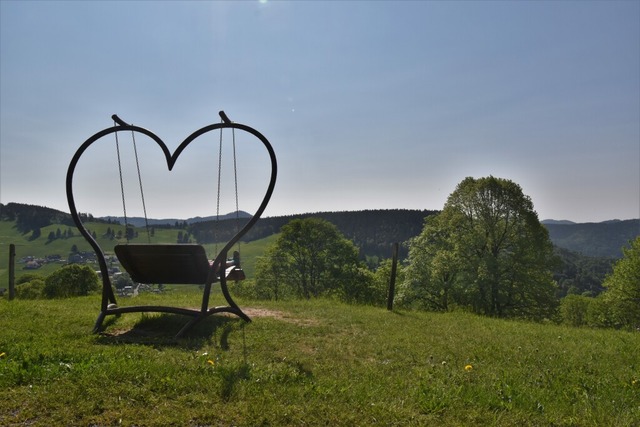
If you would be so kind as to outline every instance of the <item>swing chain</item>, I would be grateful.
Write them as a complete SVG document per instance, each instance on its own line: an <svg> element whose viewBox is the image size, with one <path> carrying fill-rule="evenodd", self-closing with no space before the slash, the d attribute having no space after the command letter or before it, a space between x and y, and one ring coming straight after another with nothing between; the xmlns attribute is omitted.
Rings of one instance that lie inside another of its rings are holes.
<svg viewBox="0 0 640 427"><path fill-rule="evenodd" d="M128 221L126 207L126 200L124 188L124 182L118 134L116 130L115 135L116 148L120 183L123 208L124 221L125 225L125 237L127 242L130 241L128 229ZM134 130L132 128L131 134L137 171L145 222L145 225L147 233L148 242L151 243L149 226L142 181L141 171ZM114 119L114 126L120 125L121 126L129 126L115 115L111 117Z"/></svg>
<svg viewBox="0 0 640 427"><path fill-rule="evenodd" d="M148 243L151 243L149 223L148 220L144 195L140 166L135 137L135 132L132 130L131 132L133 144L135 158L140 190L142 204L145 222L145 226L147 235Z"/></svg>
<svg viewBox="0 0 640 427"><path fill-rule="evenodd" d="M217 244L218 238L217 234L220 217L220 207L221 185L221 179L222 157L223 135L223 130L224 129L220 128L219 139L218 162L217 185L216 215L216 221L214 225L214 233L215 251L217 254L218 250Z"/></svg>
<svg viewBox="0 0 640 427"><path fill-rule="evenodd" d="M223 134L223 129L220 128L219 140L218 161L217 191L216 210L216 224L214 227L214 240L216 243L215 252L217 253L218 250L217 245L217 233L216 233L220 218L220 204L221 190L222 156ZM239 215L239 193L238 188L237 165L236 143L235 138L235 128L232 128L232 139L233 161L234 184L235 196L235 210L236 222L235 226L237 234L240 228L239 224L240 220ZM230 123L229 119L221 111L221 118L223 123ZM240 242L238 242L238 254L240 254Z"/></svg>
<svg viewBox="0 0 640 427"><path fill-rule="evenodd" d="M116 130L115 134L116 150L118 163L119 175L121 191L124 218L125 226L125 235L128 243L129 240L128 235L126 232L127 217L125 197L123 176L121 160L119 144L118 136L118 132ZM114 126L116 126L117 122L114 117Z"/></svg>
<svg viewBox="0 0 640 427"><path fill-rule="evenodd" d="M237 169L236 145L235 136L235 128L232 128L233 152L234 177L235 197L236 222L236 233L239 232L240 227L239 222L240 222L239 215L239 199ZM240 253L240 243L238 240L238 256Z"/></svg>

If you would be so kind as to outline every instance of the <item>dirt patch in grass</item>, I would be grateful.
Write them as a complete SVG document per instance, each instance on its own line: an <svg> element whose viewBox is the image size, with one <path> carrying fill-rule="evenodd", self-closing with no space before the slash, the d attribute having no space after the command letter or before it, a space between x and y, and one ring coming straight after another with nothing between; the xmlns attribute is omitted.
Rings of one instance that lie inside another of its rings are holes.
<svg viewBox="0 0 640 427"><path fill-rule="evenodd" d="M149 339L153 339L161 336L170 337L178 331L187 322L186 318L182 316L162 314L158 315L152 314L136 324L130 327L125 328L111 327L108 332L101 332L101 336L105 337L124 338L134 341ZM306 327L316 326L320 323L315 319L294 317L291 313L263 308L247 307L241 310L252 319L270 318ZM210 330L220 327L225 323L232 319L238 319L237 315L222 312L214 315L202 320L201 324L205 325L205 329Z"/></svg>
<svg viewBox="0 0 640 427"><path fill-rule="evenodd" d="M261 308L252 308L250 307L241 309L250 317L270 317L280 319L284 318L286 314L280 311Z"/></svg>
<svg viewBox="0 0 640 427"><path fill-rule="evenodd" d="M301 326L315 326L319 324L316 319L302 318L293 317L290 313L262 308L257 308L250 307L246 308L242 308L243 312L251 318L272 318L283 321L295 324Z"/></svg>

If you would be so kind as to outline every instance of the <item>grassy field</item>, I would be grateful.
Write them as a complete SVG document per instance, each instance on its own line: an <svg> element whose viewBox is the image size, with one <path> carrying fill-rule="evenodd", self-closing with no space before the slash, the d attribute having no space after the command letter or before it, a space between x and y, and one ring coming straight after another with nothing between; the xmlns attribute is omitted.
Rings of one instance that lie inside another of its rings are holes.
<svg viewBox="0 0 640 427"><path fill-rule="evenodd" d="M8 278L9 244L14 244L16 248L16 280L24 273L34 273L46 276L50 274L61 267L63 263L53 263L47 264L36 270L24 270L25 264L18 263L18 260L28 256L39 258L44 258L49 255L59 254L66 261L73 245L77 247L79 251L92 251L90 246L75 227L70 227L59 225L50 225L41 229L41 237L30 241L31 233L22 235L15 229L15 222L5 221L0 221L0 288L7 288ZM240 244L243 269L248 277L254 277L254 267L256 258L264 253L266 246L273 242L277 236L273 235L266 238L252 242ZM87 229L96 234L99 245L107 255L112 255L114 246L119 243L126 243L125 238L110 240L104 236L108 228L124 232L124 226L101 223L87 223ZM154 235L151 239L151 243L174 243L177 239L180 230L174 229L163 229L157 228ZM63 232L68 229L73 230L74 236L66 239L61 238L48 242L48 236L51 231L55 233L59 228ZM216 251L221 249L225 243L204 245L209 256L213 258ZM139 237L132 242L148 243L148 236L143 228L138 229ZM98 270L97 262L93 267Z"/></svg>
<svg viewBox="0 0 640 427"><path fill-rule="evenodd" d="M90 334L100 304L98 295L65 300L0 301L0 426L23 426L79 425L88 426L149 426L164 425L197 426L406 425L435 426L640 426L640 333L582 329L484 318L462 313L437 314L399 311L389 312L381 308L347 305L326 300L274 302L238 301L254 319L248 324L231 317L211 317L185 338L176 341L172 337L186 320L180 316L127 314L109 321L104 335ZM199 307L200 294L196 287L177 287L164 294L137 296L137 303Z"/></svg>

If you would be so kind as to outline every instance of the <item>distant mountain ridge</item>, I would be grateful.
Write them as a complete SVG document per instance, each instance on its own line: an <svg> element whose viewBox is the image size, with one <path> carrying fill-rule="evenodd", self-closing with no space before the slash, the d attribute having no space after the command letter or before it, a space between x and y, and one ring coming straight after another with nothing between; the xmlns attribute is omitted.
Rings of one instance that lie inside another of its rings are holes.
<svg viewBox="0 0 640 427"><path fill-rule="evenodd" d="M614 220L597 223L550 223L544 224L554 245L591 257L622 258L622 247L628 247L631 242L640 235L640 218L630 220Z"/></svg>
<svg viewBox="0 0 640 427"><path fill-rule="evenodd" d="M372 210L341 212L322 212L263 218L247 233L246 240L254 240L277 233L283 225L293 219L311 217L319 217L333 223L348 238L354 241L364 254L388 257L391 243L398 242L402 243L419 234L423 227L425 217L438 211L395 209L393 210ZM548 230L550 238L554 245L590 257L620 258L625 247L640 234L640 218L630 220L613 220L596 223L576 223L565 220L547 220L541 221ZM20 232L27 233L37 228L56 223L73 226L73 222L70 214L46 207L16 203L9 203L5 205L0 204L0 221L16 221L16 226ZM186 222L192 233L196 236L218 219L222 221L236 221L236 212L220 216L196 217L185 219L149 219L149 225L173 225ZM124 218L115 216L94 218L89 214L86 218L102 221L117 221L124 224ZM131 224L138 227L145 227L145 218L133 217L126 220ZM238 216L241 223L250 218L250 214L239 210ZM202 234L204 241L206 236Z"/></svg>
<svg viewBox="0 0 640 427"><path fill-rule="evenodd" d="M173 225L176 223L184 223L191 224L210 221L235 219L238 218L243 219L250 218L251 214L240 210L237 214L234 212L218 216L214 215L205 217L198 216L186 219L171 218L163 219L146 219L143 217L127 217L126 222L136 227L145 227L147 223L151 226L166 225ZM125 224L125 217L121 216L107 216L98 218L103 220Z"/></svg>
<svg viewBox="0 0 640 427"><path fill-rule="evenodd" d="M559 220L550 219L546 219L541 221L541 223L544 225L548 225L550 224L555 225L559 224L566 225L576 224L575 222L568 220Z"/></svg>

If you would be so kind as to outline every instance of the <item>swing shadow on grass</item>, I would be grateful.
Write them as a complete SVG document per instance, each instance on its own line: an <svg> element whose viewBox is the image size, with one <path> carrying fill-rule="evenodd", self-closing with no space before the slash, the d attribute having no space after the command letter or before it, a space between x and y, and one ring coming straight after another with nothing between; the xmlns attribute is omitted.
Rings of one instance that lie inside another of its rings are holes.
<svg viewBox="0 0 640 427"><path fill-rule="evenodd" d="M204 347L212 345L225 352L230 350L229 337L235 333L240 333L242 338L242 358L233 363L217 366L213 371L219 379L216 383L217 393L224 402L230 401L238 383L251 377L251 368L247 361L247 353L245 335L245 323L242 319L221 315L209 316L199 322L183 337L176 339L175 336L190 319L189 317L175 314L156 314L142 313L141 317L130 329L118 328L116 318L110 319L105 325L108 331L101 333L96 339L96 343L104 345L116 345L131 344L144 345L159 349L172 347L190 351L198 351Z"/></svg>
<svg viewBox="0 0 640 427"><path fill-rule="evenodd" d="M229 350L229 337L231 333L241 331L244 339L244 320L221 315L208 316L197 323L181 338L174 337L191 318L183 315L162 313L158 314L142 313L140 319L130 329L117 328L117 318L113 317L104 323L105 329L97 338L98 343L107 345L118 344L139 344L152 346L157 348L168 347L179 347L192 350L200 348L207 344L214 344L224 351ZM246 347L242 351L246 355Z"/></svg>

